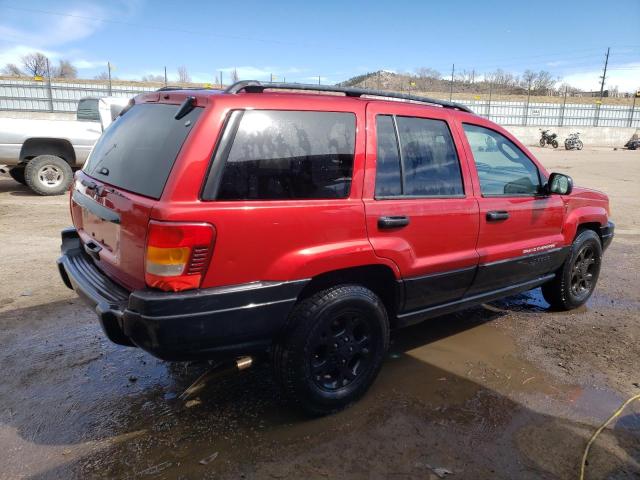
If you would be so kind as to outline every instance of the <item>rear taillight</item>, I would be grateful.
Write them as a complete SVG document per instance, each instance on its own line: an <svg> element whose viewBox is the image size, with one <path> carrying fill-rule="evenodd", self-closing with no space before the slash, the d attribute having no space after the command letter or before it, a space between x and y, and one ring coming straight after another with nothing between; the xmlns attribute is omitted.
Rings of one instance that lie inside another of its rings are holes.
<svg viewBox="0 0 640 480"><path fill-rule="evenodd" d="M203 223L181 223L161 222L152 220L149 224L145 261L145 281L148 286L167 291L177 291L191 289L200 287L215 242L216 232L212 225Z"/></svg>

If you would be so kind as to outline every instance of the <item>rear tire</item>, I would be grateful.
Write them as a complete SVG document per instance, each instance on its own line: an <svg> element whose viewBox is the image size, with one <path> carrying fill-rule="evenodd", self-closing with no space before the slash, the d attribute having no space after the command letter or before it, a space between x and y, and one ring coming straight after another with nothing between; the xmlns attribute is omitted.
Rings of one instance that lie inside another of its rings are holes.
<svg viewBox="0 0 640 480"><path fill-rule="evenodd" d="M25 167L23 166L15 166L9 170L9 175L17 182L23 185L26 185L25 174Z"/></svg>
<svg viewBox="0 0 640 480"><path fill-rule="evenodd" d="M594 291L599 275L602 256L602 247L600 239L593 230L583 230L576 238L573 243L569 255L562 266L556 273L556 277L542 286L542 295L551 307L558 310L570 310L585 304Z"/></svg>
<svg viewBox="0 0 640 480"><path fill-rule="evenodd" d="M578 150L582 150L583 148L583 142L579 140L577 142L577 148Z"/></svg>
<svg viewBox="0 0 640 480"><path fill-rule="evenodd" d="M73 178L73 172L70 166L66 161L59 157L51 155L40 155L28 162L25 168L25 180L27 185L35 192L41 195L59 195L68 190Z"/></svg>
<svg viewBox="0 0 640 480"><path fill-rule="evenodd" d="M289 330L283 339L275 345L273 353L274 374L289 401L311 415L322 415L335 412L354 402L366 392L375 379L381 367L389 342L389 325L386 310L382 302L373 292L361 286L348 284L336 286L319 292L299 302L294 309L289 320Z"/></svg>

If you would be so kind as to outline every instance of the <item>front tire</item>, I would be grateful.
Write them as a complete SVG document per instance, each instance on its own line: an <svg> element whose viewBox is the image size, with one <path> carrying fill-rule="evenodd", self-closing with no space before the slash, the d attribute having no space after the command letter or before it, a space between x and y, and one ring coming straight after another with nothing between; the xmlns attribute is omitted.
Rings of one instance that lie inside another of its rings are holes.
<svg viewBox="0 0 640 480"><path fill-rule="evenodd" d="M28 162L25 168L25 180L27 185L35 192L41 195L59 195L68 190L73 178L73 172L70 166L66 161L59 157L51 155L40 155Z"/></svg>
<svg viewBox="0 0 640 480"><path fill-rule="evenodd" d="M600 239L593 230L582 230L573 242L570 253L563 265L558 271L555 278L542 286L542 295L551 307L558 310L570 310L585 304L594 291L600 273L602 254L602 247Z"/></svg>
<svg viewBox="0 0 640 480"><path fill-rule="evenodd" d="M540 147L544 147L546 142L545 141L544 139L540 139L539 143L540 145Z"/></svg>
<svg viewBox="0 0 640 480"><path fill-rule="evenodd" d="M358 285L347 284L333 287L319 292L299 302L294 309L289 320L290 330L280 342L275 345L273 356L275 377L290 402L312 415L322 415L335 412L354 402L366 392L375 379L381 367L389 342L389 324L385 307L381 300L370 290Z"/></svg>
<svg viewBox="0 0 640 480"><path fill-rule="evenodd" d="M577 142L577 148L578 150L582 150L583 148L583 142L579 140Z"/></svg>
<svg viewBox="0 0 640 480"><path fill-rule="evenodd" d="M17 182L23 185L26 185L25 174L25 167L23 166L15 166L9 170L9 175Z"/></svg>
<svg viewBox="0 0 640 480"><path fill-rule="evenodd" d="M557 140L552 140L552 145L554 149L558 148L558 144Z"/></svg>

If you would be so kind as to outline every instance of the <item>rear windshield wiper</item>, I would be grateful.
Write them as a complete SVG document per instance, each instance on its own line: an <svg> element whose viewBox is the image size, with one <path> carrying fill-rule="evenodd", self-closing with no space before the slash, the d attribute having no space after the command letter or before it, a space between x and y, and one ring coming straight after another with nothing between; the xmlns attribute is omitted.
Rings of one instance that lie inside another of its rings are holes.
<svg viewBox="0 0 640 480"><path fill-rule="evenodd" d="M177 120L181 119L189 113L195 108L196 100L195 96L189 96L183 101L174 117Z"/></svg>

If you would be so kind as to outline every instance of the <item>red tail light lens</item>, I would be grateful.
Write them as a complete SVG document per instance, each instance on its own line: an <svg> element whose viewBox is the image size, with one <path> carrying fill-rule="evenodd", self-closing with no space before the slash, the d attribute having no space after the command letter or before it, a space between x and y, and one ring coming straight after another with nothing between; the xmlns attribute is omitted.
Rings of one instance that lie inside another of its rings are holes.
<svg viewBox="0 0 640 480"><path fill-rule="evenodd" d="M147 240L145 260L145 281L148 286L167 291L178 291L199 288L204 275L215 243L216 231L212 225L204 223L181 223L150 221Z"/></svg>

